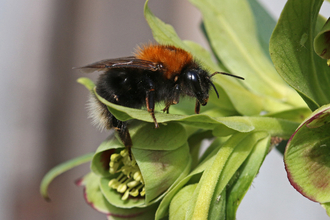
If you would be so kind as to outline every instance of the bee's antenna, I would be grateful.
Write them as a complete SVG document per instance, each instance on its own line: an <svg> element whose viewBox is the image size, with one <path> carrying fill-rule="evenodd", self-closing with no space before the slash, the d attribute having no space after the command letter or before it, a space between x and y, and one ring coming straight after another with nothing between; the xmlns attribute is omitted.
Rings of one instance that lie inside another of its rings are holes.
<svg viewBox="0 0 330 220"><path fill-rule="evenodd" d="M214 84L210 81L210 83L214 89L215 93L216 91L217 98L219 98L219 95L217 90Z"/></svg>
<svg viewBox="0 0 330 220"><path fill-rule="evenodd" d="M234 75L229 73L221 72L216 72L212 74L211 73L210 78L217 74L220 74L234 77L239 79L244 80L244 78L239 76Z"/></svg>
<svg viewBox="0 0 330 220"><path fill-rule="evenodd" d="M230 76L243 80L245 79L242 77L227 73L223 72L215 72L208 77L210 78L214 76L214 75L219 74ZM210 83L214 89L218 98L219 98L219 95L217 90L215 86L210 79Z"/></svg>

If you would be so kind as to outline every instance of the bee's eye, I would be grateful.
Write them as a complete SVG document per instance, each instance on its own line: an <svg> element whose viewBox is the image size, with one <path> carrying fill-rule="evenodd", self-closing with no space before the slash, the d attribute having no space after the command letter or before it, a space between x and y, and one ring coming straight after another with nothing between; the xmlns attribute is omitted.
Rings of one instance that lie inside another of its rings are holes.
<svg viewBox="0 0 330 220"><path fill-rule="evenodd" d="M199 75L197 71L193 70L186 72L186 78L191 87L195 94L198 93L202 92L201 84Z"/></svg>
<svg viewBox="0 0 330 220"><path fill-rule="evenodd" d="M187 74L187 78L191 81L196 81L197 83L198 79L197 81L198 76L195 72L189 71Z"/></svg>
<svg viewBox="0 0 330 220"><path fill-rule="evenodd" d="M201 105L206 105L209 96L208 94L208 90L202 82L203 78L201 78L200 72L202 71L194 69L188 69L184 74L184 82L185 86L187 86L190 91L189 91L188 95L195 96Z"/></svg>

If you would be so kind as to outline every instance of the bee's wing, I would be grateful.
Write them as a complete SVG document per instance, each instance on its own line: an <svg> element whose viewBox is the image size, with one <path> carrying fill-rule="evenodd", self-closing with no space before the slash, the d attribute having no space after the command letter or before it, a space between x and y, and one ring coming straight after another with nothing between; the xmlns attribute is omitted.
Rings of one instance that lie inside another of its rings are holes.
<svg viewBox="0 0 330 220"><path fill-rule="evenodd" d="M97 71L105 71L109 69L120 68L133 68L154 71L160 70L162 67L160 64L153 62L145 60L139 59L133 56L129 56L131 57L126 57L111 59L102 60L82 67L75 68L73 69L78 69L84 72L89 73Z"/></svg>

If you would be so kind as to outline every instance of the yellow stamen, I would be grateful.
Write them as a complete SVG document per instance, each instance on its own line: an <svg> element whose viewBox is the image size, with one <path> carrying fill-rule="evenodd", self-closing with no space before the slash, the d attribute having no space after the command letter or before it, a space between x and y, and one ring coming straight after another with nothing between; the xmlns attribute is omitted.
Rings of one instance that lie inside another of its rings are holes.
<svg viewBox="0 0 330 220"><path fill-rule="evenodd" d="M141 196L144 196L145 194L145 187L143 187L142 191L140 193Z"/></svg>
<svg viewBox="0 0 330 220"><path fill-rule="evenodd" d="M139 184L141 183L138 181L130 181L132 182L128 182L127 185L129 188L132 188L138 185Z"/></svg>
<svg viewBox="0 0 330 220"><path fill-rule="evenodd" d="M126 191L125 192L121 199L124 200L124 201L128 199L129 195L129 191L128 190Z"/></svg>
<svg viewBox="0 0 330 220"><path fill-rule="evenodd" d="M137 189L132 190L129 194L130 194L130 195L135 197L139 195L139 190Z"/></svg>
<svg viewBox="0 0 330 220"><path fill-rule="evenodd" d="M143 180L142 179L142 176L140 171L138 171L134 173L133 176L134 180L139 181Z"/></svg>
<svg viewBox="0 0 330 220"><path fill-rule="evenodd" d="M119 153L115 153L110 156L109 169L109 173L112 174L119 173L118 178L111 179L108 184L110 188L115 189L118 193L122 193L122 200L127 200L129 197L129 195L136 197L140 195L140 196L144 196L145 194L144 182L139 168L134 158L132 160L129 158L128 151L125 149Z"/></svg>
<svg viewBox="0 0 330 220"><path fill-rule="evenodd" d="M121 184L117 187L117 191L121 193L124 193L126 191L127 187L127 185L125 184Z"/></svg>

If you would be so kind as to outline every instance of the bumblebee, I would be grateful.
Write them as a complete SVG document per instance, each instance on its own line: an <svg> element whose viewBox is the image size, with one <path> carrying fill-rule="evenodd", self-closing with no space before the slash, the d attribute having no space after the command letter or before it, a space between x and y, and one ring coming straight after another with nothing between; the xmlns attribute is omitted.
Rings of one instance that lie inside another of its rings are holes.
<svg viewBox="0 0 330 220"><path fill-rule="evenodd" d="M202 68L189 52L174 46L149 44L138 48L134 56L99 61L79 68L85 72L103 71L96 84L96 93L111 103L133 108L139 108L146 107L154 122L155 128L159 128L154 112L155 104L159 102L164 102L165 106L163 111L169 113L170 106L179 103L180 97L188 96L196 98L195 111L197 115L200 111L200 105L204 106L207 104L211 87L213 88L219 99L219 95L210 78L217 74L223 74L241 79L245 78L222 72L216 72L211 75L204 69ZM96 124L102 129L109 129L113 128L118 131L120 139L128 150L131 158L131 151L132 141L128 129L128 123L116 119L109 111L106 105L102 103L93 95L90 102L91 117Z"/></svg>

